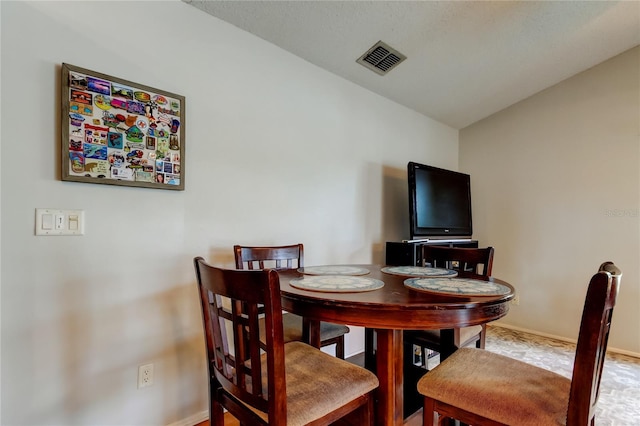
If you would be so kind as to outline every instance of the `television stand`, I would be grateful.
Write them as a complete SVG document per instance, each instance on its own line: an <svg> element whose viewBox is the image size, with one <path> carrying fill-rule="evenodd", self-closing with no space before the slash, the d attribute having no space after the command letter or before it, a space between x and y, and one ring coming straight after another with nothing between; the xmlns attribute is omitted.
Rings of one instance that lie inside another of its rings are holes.
<svg viewBox="0 0 640 426"><path fill-rule="evenodd" d="M438 239L420 238L422 239L402 240L402 243L464 243L474 241L470 238L448 239Z"/></svg>
<svg viewBox="0 0 640 426"><path fill-rule="evenodd" d="M478 241L471 239L422 239L418 240L404 240L401 242L386 242L386 254L385 263L389 266L419 266L421 259L420 250L423 245L430 245L465 248L478 248Z"/></svg>

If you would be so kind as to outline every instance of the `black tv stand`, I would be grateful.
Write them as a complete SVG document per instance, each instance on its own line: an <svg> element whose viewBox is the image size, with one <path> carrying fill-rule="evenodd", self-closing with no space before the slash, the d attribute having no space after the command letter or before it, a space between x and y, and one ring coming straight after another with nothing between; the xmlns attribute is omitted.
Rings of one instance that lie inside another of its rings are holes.
<svg viewBox="0 0 640 426"><path fill-rule="evenodd" d="M404 240L401 242L386 242L386 257L385 261L386 265L395 266L418 266L420 262L420 248L424 245L431 245L466 248L478 248L478 241L471 239L420 239L418 240Z"/></svg>
<svg viewBox="0 0 640 426"><path fill-rule="evenodd" d="M474 241L470 238L447 239L436 239L424 238L420 238L418 239L406 240L402 240L402 243L464 243Z"/></svg>

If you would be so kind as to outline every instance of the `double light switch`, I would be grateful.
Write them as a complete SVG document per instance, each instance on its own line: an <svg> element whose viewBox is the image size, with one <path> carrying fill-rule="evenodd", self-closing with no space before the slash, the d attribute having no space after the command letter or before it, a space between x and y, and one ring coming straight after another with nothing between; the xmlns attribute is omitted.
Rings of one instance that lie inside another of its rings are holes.
<svg viewBox="0 0 640 426"><path fill-rule="evenodd" d="M35 235L49 235L53 236L60 235L84 235L84 210L68 210L46 209L36 209L36 218Z"/></svg>

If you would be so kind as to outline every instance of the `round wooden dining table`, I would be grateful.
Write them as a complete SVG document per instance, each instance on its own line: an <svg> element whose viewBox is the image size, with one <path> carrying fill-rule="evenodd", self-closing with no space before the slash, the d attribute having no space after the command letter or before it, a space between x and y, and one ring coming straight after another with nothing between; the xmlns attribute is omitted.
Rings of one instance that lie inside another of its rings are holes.
<svg viewBox="0 0 640 426"><path fill-rule="evenodd" d="M296 270L279 271L283 310L303 316L307 321L308 327L306 335L310 344L320 348L319 321L324 321L370 328L376 330L376 352L375 371L380 383L377 393L376 416L376 425L395 426L404 424L403 407L403 330L446 329L482 324L499 319L507 314L510 300L514 297L514 289L510 284L495 278L486 279L478 276L472 278L505 286L509 289L502 294L471 296L419 290L407 287L404 282L411 276L382 272L383 265L367 264L363 265L347 265L363 271L359 276L369 278L384 283L382 287L371 291L335 292L302 289L296 280L308 276Z"/></svg>

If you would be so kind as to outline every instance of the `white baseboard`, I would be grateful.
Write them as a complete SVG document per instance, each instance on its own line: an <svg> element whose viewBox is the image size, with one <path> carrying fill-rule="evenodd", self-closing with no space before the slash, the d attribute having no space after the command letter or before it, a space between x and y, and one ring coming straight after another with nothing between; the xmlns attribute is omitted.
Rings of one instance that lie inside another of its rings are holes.
<svg viewBox="0 0 640 426"><path fill-rule="evenodd" d="M577 340L551 334L545 333L535 330L528 329L507 324L499 322L494 322L488 325L489 326L501 327L504 328L514 330L554 339L571 343L576 345ZM620 354L637 358L640 358L640 353L630 351L616 348L609 346L608 345L607 350L609 352Z"/></svg>
<svg viewBox="0 0 640 426"><path fill-rule="evenodd" d="M198 424L204 421L209 419L209 414L208 410L205 410L173 423L166 426L193 426Z"/></svg>

